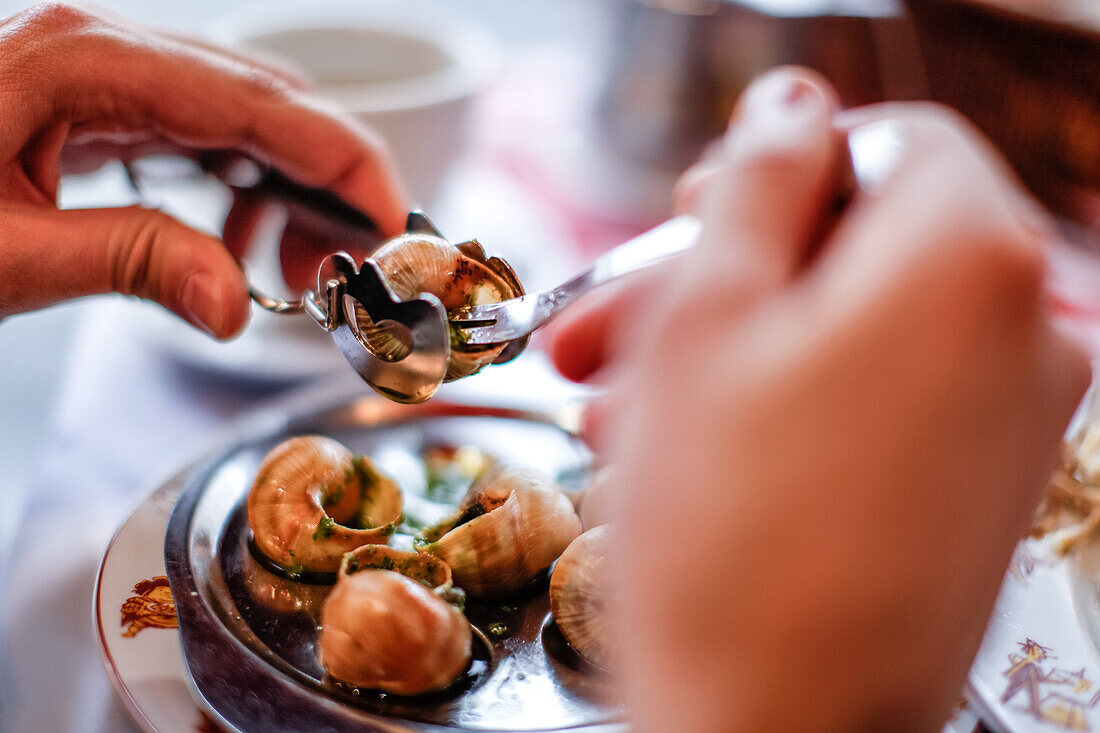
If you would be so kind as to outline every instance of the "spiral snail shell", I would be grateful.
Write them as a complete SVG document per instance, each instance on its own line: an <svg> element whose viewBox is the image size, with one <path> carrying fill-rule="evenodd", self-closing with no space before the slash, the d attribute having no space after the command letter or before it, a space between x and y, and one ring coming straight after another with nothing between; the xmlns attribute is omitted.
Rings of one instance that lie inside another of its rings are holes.
<svg viewBox="0 0 1100 733"><path fill-rule="evenodd" d="M247 498L247 513L256 549L292 575L305 571L327 573L336 572L345 553L364 544L386 543L402 516L402 495L396 484L377 470L368 458L354 455L339 442L323 436L298 436L285 441L270 451L263 460Z"/></svg>
<svg viewBox="0 0 1100 733"><path fill-rule="evenodd" d="M322 665L334 679L357 686L410 696L444 688L468 667L472 653L472 635L469 624L453 600L462 601L461 592L452 588L450 569L440 559L422 553L406 552L379 545L367 545L345 555L335 587L324 603L318 646Z"/></svg>
<svg viewBox="0 0 1100 733"><path fill-rule="evenodd" d="M610 576L607 560L611 539L610 526L601 525L582 534L573 541L560 557L551 576L549 592L551 612L559 629L569 645L585 659L596 666L607 669L613 658L613 646L609 636L610 629L606 616Z"/></svg>
<svg viewBox="0 0 1100 733"><path fill-rule="evenodd" d="M416 541L418 548L439 557L451 567L455 583L471 596L481 598L505 596L519 589L552 563L581 531L581 525L571 503L551 477L535 469L507 467L490 470L470 488L456 512L442 522L423 531Z"/></svg>
<svg viewBox="0 0 1100 733"><path fill-rule="evenodd" d="M365 570L386 570L396 572L420 583L434 592L437 596L461 610L465 603L465 593L453 585L451 568L439 558L428 553L406 551L383 545L372 544L362 546L344 555L338 574L338 579Z"/></svg>
<svg viewBox="0 0 1100 733"><path fill-rule="evenodd" d="M437 296L448 312L465 307L500 302L523 294L523 289L508 266L496 266L495 260L486 259L477 243L452 244L441 237L421 232L410 232L391 240L371 256L383 275L394 296L402 300L412 299L425 291ZM452 328L450 332L451 349L450 362L444 380L449 381L473 374L499 357L507 344L471 347L464 342L461 330ZM410 346L399 333L384 322L374 324L365 310L356 304L356 318L358 329L374 353L381 358L395 361L403 358L410 352Z"/></svg>

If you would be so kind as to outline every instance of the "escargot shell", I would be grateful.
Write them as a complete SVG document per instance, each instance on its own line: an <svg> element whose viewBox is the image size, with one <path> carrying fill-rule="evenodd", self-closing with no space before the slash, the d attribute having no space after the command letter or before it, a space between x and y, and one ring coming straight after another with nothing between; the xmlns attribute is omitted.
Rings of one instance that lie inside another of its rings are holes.
<svg viewBox="0 0 1100 733"><path fill-rule="evenodd" d="M370 569L393 571L420 583L434 592L438 597L460 609L464 608L465 594L461 589L454 588L451 569L442 559L428 553L405 551L383 545L372 544L363 546L345 554L340 566L339 577Z"/></svg>
<svg viewBox="0 0 1100 733"><path fill-rule="evenodd" d="M589 662L605 669L611 664L613 647L605 608L610 590L607 557L610 546L610 526L602 525L585 532L572 542L559 559L551 576L549 594L551 611L556 623L569 645Z"/></svg>
<svg viewBox="0 0 1100 733"><path fill-rule="evenodd" d="M470 488L455 514L442 522L423 531L416 541L418 547L443 559L451 568L455 583L473 597L500 597L516 591L553 562L581 531L580 521L569 500L551 478L542 472L525 468L498 468L490 471Z"/></svg>
<svg viewBox="0 0 1100 733"><path fill-rule="evenodd" d="M499 302L523 294L523 289L513 276L491 269L488 263L469 256L459 247L431 234L413 232L394 238L370 257L381 271L394 295L401 300L413 299L425 291L437 296L448 313L464 307ZM464 343L461 330L451 328L451 360L444 380L449 381L473 374L499 356L506 345L470 346ZM356 305L356 317L358 328L373 352L381 358L396 361L409 354L410 346L400 333L383 322L375 325L361 306Z"/></svg>
<svg viewBox="0 0 1100 733"><path fill-rule="evenodd" d="M403 695L416 695L444 688L467 668L472 654L472 632L463 614L420 582L390 570L361 569L355 572L342 573L323 606L319 648L322 664L333 678L357 686Z"/></svg>
<svg viewBox="0 0 1100 733"><path fill-rule="evenodd" d="M250 556L246 556L240 568L242 584L252 602L257 605L280 614L307 614L316 618L330 589L328 585L297 582L293 577L284 577L270 572L268 568Z"/></svg>
<svg viewBox="0 0 1100 733"><path fill-rule="evenodd" d="M367 543L386 543L402 516L402 496L396 484L377 470L368 458L354 455L338 441L321 436L299 436L281 443L265 456L247 499L247 513L257 550L293 575L302 571L329 573L337 571L344 553Z"/></svg>

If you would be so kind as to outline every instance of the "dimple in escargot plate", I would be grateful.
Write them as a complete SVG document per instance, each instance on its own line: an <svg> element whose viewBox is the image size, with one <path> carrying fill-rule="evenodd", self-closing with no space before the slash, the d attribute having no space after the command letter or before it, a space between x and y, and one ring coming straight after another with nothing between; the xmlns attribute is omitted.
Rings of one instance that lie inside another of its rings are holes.
<svg viewBox="0 0 1100 733"><path fill-rule="evenodd" d="M440 484L426 473L423 457L441 448L485 453L499 462L526 465L579 483L591 458L583 442L544 413L436 400L416 406L396 405L374 397L350 401L346 395L256 426L194 471L170 519L165 546L166 567L177 603L184 657L198 697L228 729L251 730L355 729L371 731L520 730L620 731L621 711L606 702L606 683L563 644L549 619L546 573L512 599L468 604L466 613L475 630L474 659L466 673L444 692L410 699L341 687L326 678L316 654L320 608L332 586L293 581L270 572L251 550L244 503L255 472L267 450L289 436L310 433L329 435L357 453L368 455L405 490L407 515L427 524L447 515L462 492ZM411 536L397 534L391 545L411 546Z"/></svg>

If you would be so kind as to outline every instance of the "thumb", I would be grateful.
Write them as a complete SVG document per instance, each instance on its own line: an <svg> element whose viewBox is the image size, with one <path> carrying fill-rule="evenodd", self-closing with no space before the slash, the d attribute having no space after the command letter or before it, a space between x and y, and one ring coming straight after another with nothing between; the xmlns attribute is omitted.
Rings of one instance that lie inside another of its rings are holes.
<svg viewBox="0 0 1100 733"><path fill-rule="evenodd" d="M837 105L834 91L824 79L805 69L779 68L753 82L742 97L725 140L724 159L711 175L698 207L704 226L698 248L688 260L691 277L722 285L731 296L748 304L785 284L805 261L836 184L843 141L831 123Z"/></svg>
<svg viewBox="0 0 1100 733"><path fill-rule="evenodd" d="M39 207L7 204L0 209L0 317L43 307L72 298L111 291L155 301L215 338L227 338L237 333L249 318L248 288L239 266L219 240L189 228L161 212L137 207L62 211Z"/></svg>
<svg viewBox="0 0 1100 733"><path fill-rule="evenodd" d="M677 188L677 207L695 209L705 225L698 246L674 264L651 270L589 296L570 308L550 330L550 354L556 366L568 378L583 382L614 359L622 333L656 332L648 327L629 329L648 319L650 324L667 320L669 272L675 270L680 290L706 294L711 306L706 312L724 323L790 280L806 258L835 186L842 140L832 125L837 102L835 92L825 79L806 69L780 68L760 77L744 94L724 142L714 145L702 162L683 176ZM681 337L690 331L678 314L669 325ZM717 297L733 301L719 305ZM700 324L704 331L714 324Z"/></svg>

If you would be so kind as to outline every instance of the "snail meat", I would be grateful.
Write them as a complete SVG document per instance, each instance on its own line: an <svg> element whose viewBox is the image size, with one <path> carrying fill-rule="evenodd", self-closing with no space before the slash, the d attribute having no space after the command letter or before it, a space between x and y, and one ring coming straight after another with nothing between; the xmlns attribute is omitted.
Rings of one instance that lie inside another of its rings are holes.
<svg viewBox="0 0 1100 733"><path fill-rule="evenodd" d="M318 645L322 664L334 679L352 685L402 695L415 695L443 689L468 668L472 654L472 635L469 624L455 603L463 597L452 588L450 571L446 564L432 556L370 544L345 555L336 585L324 604Z"/></svg>
<svg viewBox="0 0 1100 733"><path fill-rule="evenodd" d="M365 545L345 554L340 566L339 577L370 569L394 571L420 583L434 592L437 596L461 610L465 604L465 595L463 591L453 586L451 567L437 557L428 553L404 551L384 545Z"/></svg>
<svg viewBox="0 0 1100 733"><path fill-rule="evenodd" d="M426 488L425 496L433 501L453 503L459 501L472 483L491 468L496 463L490 455L473 446L460 446L435 445L427 449L422 456L425 469Z"/></svg>
<svg viewBox="0 0 1100 733"><path fill-rule="evenodd" d="M267 558L293 576L303 572L334 573L339 567L344 553L366 544L387 542L402 517L402 495L394 481L377 470L369 458L355 455L337 441L323 436L299 436L281 443L265 456L247 499L247 512L256 548Z"/></svg>
<svg viewBox="0 0 1100 733"><path fill-rule="evenodd" d="M393 295L400 300L410 300L425 292L437 296L448 313L465 307L500 302L523 294L523 289L510 267L495 258L487 260L480 246L474 242L455 245L438 236L421 232L410 232L391 240L372 255L371 259L377 265ZM506 345L470 346L464 342L462 329L450 327L451 356L444 381L450 381L473 374L500 357ZM400 332L383 321L374 324L365 310L358 303L355 307L358 329L371 350L381 359L399 361L410 353L410 345Z"/></svg>
<svg viewBox="0 0 1100 733"><path fill-rule="evenodd" d="M533 469L504 467L493 469L471 486L458 509L450 518L423 531L416 541L417 547L441 558L451 567L455 583L471 596L481 598L505 596L518 590L554 561L581 531L581 525L570 501L548 475Z"/></svg>

